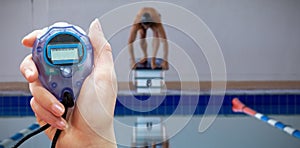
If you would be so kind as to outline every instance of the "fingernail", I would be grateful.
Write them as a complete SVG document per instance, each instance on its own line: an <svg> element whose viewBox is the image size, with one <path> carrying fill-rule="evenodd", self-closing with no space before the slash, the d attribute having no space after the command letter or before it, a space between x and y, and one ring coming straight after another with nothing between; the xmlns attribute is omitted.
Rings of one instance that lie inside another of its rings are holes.
<svg viewBox="0 0 300 148"><path fill-rule="evenodd" d="M98 18L95 19L98 29L100 29L98 30L102 31L102 27Z"/></svg>
<svg viewBox="0 0 300 148"><path fill-rule="evenodd" d="M25 72L25 74L27 78L33 75L33 74L32 70L28 69L26 69Z"/></svg>
<svg viewBox="0 0 300 148"><path fill-rule="evenodd" d="M63 120L59 120L61 121L57 121L56 124L58 127L58 128L63 130L68 128L68 124Z"/></svg>
<svg viewBox="0 0 300 148"><path fill-rule="evenodd" d="M56 115L62 115L64 113L64 109L59 105L57 104L53 104L52 107L52 109Z"/></svg>

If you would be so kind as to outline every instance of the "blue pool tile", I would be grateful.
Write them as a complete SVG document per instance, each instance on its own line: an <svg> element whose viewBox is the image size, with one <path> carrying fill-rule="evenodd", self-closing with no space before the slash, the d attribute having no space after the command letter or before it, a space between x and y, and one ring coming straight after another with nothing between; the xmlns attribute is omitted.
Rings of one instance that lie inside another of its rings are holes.
<svg viewBox="0 0 300 148"><path fill-rule="evenodd" d="M294 96L295 102L296 105L300 105L300 95L296 95Z"/></svg>
<svg viewBox="0 0 300 148"><path fill-rule="evenodd" d="M288 99L288 95L279 95L278 98L278 103L283 106L286 106L287 104Z"/></svg>
<svg viewBox="0 0 300 148"><path fill-rule="evenodd" d="M287 99L287 105L291 106L292 105L297 105L296 102L296 96L294 95L289 95Z"/></svg>
<svg viewBox="0 0 300 148"><path fill-rule="evenodd" d="M265 103L264 95L253 95L253 96L255 100L255 104L264 105Z"/></svg>
<svg viewBox="0 0 300 148"><path fill-rule="evenodd" d="M264 99L259 98L261 97L256 98L256 95L246 95L244 96L245 100L244 103L250 106L251 105L256 105L263 104L264 100Z"/></svg>
<svg viewBox="0 0 300 148"><path fill-rule="evenodd" d="M20 97L19 100L19 104L23 106L27 106L31 103L30 102L31 97Z"/></svg>
<svg viewBox="0 0 300 148"><path fill-rule="evenodd" d="M199 99L198 105L202 106L206 106L208 103L210 96L208 95L201 95L200 94Z"/></svg>
<svg viewBox="0 0 300 148"><path fill-rule="evenodd" d="M226 95L225 97L224 95L223 101L223 105L226 106L231 106L232 104L232 102L231 102L233 98L232 97L231 95Z"/></svg>
<svg viewBox="0 0 300 148"><path fill-rule="evenodd" d="M206 108L209 101L211 101L212 105L216 107L219 105L216 100L220 99L222 96L198 95L187 95L181 96L177 95L155 96L145 96L141 95L131 96L123 96L121 95L117 97L115 113L116 116L131 115L170 115L174 113L181 115L191 114L200 115L204 113ZM219 114L238 114L231 111L231 100L235 97L237 97L248 106L261 113L266 114L300 114L300 94L259 94L243 95L245 94L238 95L230 94L226 94L223 99L224 99ZM31 96L0 96L0 116L32 116L34 115L30 107L30 103ZM122 102L128 104L132 106L137 105L141 107L143 106L148 107L158 104L160 106L148 112L140 112L131 110L128 106L124 106ZM146 103L142 101L149 101Z"/></svg>
<svg viewBox="0 0 300 148"><path fill-rule="evenodd" d="M277 104L276 101L272 101L273 97L272 99L272 95L266 94L267 95L263 95L263 99L266 100L264 102L269 104L270 105L276 105Z"/></svg>
<svg viewBox="0 0 300 148"><path fill-rule="evenodd" d="M200 114L200 115L205 113L206 106L198 106L195 111L195 114Z"/></svg>
<svg viewBox="0 0 300 148"><path fill-rule="evenodd" d="M9 104L8 105L13 107L14 106L19 106L19 102L20 98L19 100L20 97L16 96L11 96L7 98L9 100Z"/></svg>

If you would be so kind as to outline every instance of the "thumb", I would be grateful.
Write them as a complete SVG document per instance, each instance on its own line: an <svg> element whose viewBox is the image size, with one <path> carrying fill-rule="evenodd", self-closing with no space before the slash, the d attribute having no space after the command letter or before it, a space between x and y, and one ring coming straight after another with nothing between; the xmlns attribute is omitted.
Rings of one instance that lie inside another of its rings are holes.
<svg viewBox="0 0 300 148"><path fill-rule="evenodd" d="M111 52L111 48L110 45L104 36L104 34L100 23L98 19L95 19L91 24L89 28L89 33L88 35L89 37L94 50L94 58L96 63L98 57L99 59L102 53L106 51L107 49L110 53Z"/></svg>
<svg viewBox="0 0 300 148"><path fill-rule="evenodd" d="M114 66L113 61L112 50L110 45L104 36L101 25L98 19L95 19L91 24L89 29L89 33L88 35L90 39L91 43L93 47L94 53L95 75L97 78L95 79L107 80L111 79L112 75L114 72Z"/></svg>

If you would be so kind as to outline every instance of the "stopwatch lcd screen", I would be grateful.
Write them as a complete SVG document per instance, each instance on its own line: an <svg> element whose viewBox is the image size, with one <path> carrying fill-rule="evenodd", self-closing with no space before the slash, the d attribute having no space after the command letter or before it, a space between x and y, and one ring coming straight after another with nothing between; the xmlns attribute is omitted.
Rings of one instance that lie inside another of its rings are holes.
<svg viewBox="0 0 300 148"><path fill-rule="evenodd" d="M55 45L48 45L48 57L52 63L52 64L59 65L64 65L75 64L79 62L82 49L80 48L82 48L80 44L57 44Z"/></svg>
<svg viewBox="0 0 300 148"><path fill-rule="evenodd" d="M51 58L55 65L56 64L70 64L75 62L78 61L79 57L78 56L78 48L54 48L52 49L51 50ZM64 62L62 63L56 63L58 62Z"/></svg>

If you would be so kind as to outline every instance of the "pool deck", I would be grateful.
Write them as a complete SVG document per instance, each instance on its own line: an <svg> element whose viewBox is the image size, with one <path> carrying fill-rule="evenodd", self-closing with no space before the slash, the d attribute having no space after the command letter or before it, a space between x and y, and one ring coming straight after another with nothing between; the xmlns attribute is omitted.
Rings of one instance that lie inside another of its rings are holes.
<svg viewBox="0 0 300 148"><path fill-rule="evenodd" d="M226 90L279 90L300 90L300 81L227 81L226 84ZM201 82L166 82L166 87L170 90L181 90L182 86L190 86L187 88L188 87L183 88L188 91L193 91L198 90L203 91L207 91L211 90L212 82L207 81L203 81ZM0 92L6 91L12 91L29 92L28 83L26 82L0 82ZM118 89L121 91L132 90L134 87L131 82L118 82ZM218 82L214 82L215 86L221 85L225 84L224 82L220 82L216 81Z"/></svg>

